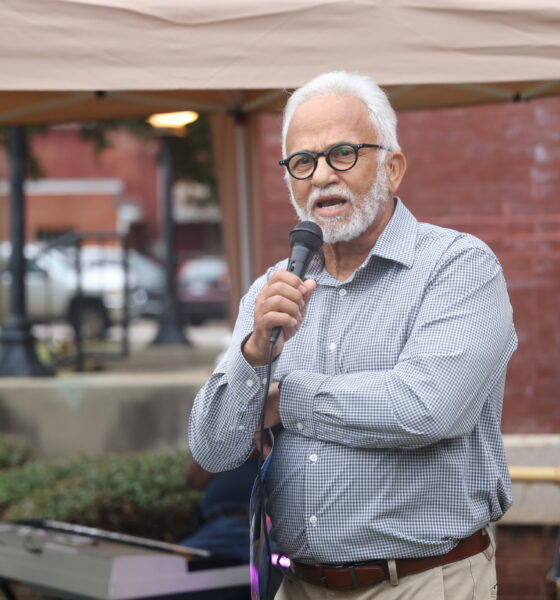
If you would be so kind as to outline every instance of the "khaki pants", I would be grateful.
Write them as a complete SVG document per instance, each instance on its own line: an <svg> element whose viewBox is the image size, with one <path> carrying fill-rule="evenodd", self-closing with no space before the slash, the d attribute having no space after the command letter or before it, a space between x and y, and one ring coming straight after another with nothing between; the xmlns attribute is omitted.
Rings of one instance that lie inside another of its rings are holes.
<svg viewBox="0 0 560 600"><path fill-rule="evenodd" d="M285 577L276 595L274 600L489 600L497 598L497 587L494 552L495 546L493 542L487 550L469 558L446 565L401 578L395 586L388 581L384 581L372 586L349 591L336 591L305 583L289 574Z"/></svg>

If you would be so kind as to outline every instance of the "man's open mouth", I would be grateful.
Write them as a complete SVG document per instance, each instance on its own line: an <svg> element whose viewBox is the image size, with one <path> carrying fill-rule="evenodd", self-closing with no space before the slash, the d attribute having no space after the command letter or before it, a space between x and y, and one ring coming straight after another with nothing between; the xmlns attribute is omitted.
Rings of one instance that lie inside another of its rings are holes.
<svg viewBox="0 0 560 600"><path fill-rule="evenodd" d="M341 207L347 203L346 199L338 197L333 198L324 198L320 199L315 203L315 207L322 209L333 209Z"/></svg>

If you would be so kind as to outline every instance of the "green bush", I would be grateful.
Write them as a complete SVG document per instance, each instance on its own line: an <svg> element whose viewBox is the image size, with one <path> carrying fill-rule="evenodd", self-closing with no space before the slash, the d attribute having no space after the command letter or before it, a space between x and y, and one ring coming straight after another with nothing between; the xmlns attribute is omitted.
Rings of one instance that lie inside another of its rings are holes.
<svg viewBox="0 0 560 600"><path fill-rule="evenodd" d="M49 489L63 479L77 475L92 461L92 457L84 456L80 457L30 461L19 468L14 468L0 473L0 517L5 518L4 513L11 505L16 505L30 495L42 489Z"/></svg>
<svg viewBox="0 0 560 600"><path fill-rule="evenodd" d="M172 542L178 541L190 533L196 524L197 505L201 493L189 490L184 482L185 454L182 450L163 453L146 453L130 455L107 454L95 459L84 460L63 478L59 477L60 464L43 465L43 482L50 478L56 485L29 486L32 490L17 502L12 502L3 515L4 519L13 520L35 518L56 520ZM36 483L40 479L37 472L33 474ZM0 490L4 483L0 477ZM21 472L26 469L16 469Z"/></svg>
<svg viewBox="0 0 560 600"><path fill-rule="evenodd" d="M33 453L29 444L19 436L6 434L0 434L0 470L9 469L23 465L31 458Z"/></svg>

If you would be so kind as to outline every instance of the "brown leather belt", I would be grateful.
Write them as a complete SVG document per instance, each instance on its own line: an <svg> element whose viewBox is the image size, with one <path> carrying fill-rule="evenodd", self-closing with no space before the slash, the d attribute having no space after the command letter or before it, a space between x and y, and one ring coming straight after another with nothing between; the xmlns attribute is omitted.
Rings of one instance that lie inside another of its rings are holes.
<svg viewBox="0 0 560 600"><path fill-rule="evenodd" d="M340 566L328 565L312 565L291 561L290 571L299 579L312 584L334 590L350 590L375 584L390 578L387 560L377 560L371 562ZM432 557L409 559L395 559L397 576L402 577L461 560L479 553L487 549L490 543L489 536L485 530L480 530L470 536L461 540L456 547L446 554Z"/></svg>

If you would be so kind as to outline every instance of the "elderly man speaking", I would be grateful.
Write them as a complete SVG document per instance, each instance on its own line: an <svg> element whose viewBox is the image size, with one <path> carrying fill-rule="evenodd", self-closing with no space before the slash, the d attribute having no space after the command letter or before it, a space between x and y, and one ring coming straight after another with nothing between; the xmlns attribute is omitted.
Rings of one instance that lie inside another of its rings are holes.
<svg viewBox="0 0 560 600"><path fill-rule="evenodd" d="M300 219L313 221L323 229L325 245L311 261L305 281L288 271L284 260L255 281L242 301L230 348L195 400L190 423L190 445L195 459L211 472L240 466L254 450L272 329L283 328L274 348L273 379L267 402L265 427L280 426L266 481L273 537L292 564L275 598L279 599L473 600L497 597L494 546L488 524L499 519L511 505L511 486L500 433L500 423L507 364L517 345L511 308L501 266L489 247L473 236L417 221L396 194L407 165L397 139L395 114L382 90L371 79L343 71L320 75L296 91L288 101L283 122L283 160L291 201Z"/></svg>

